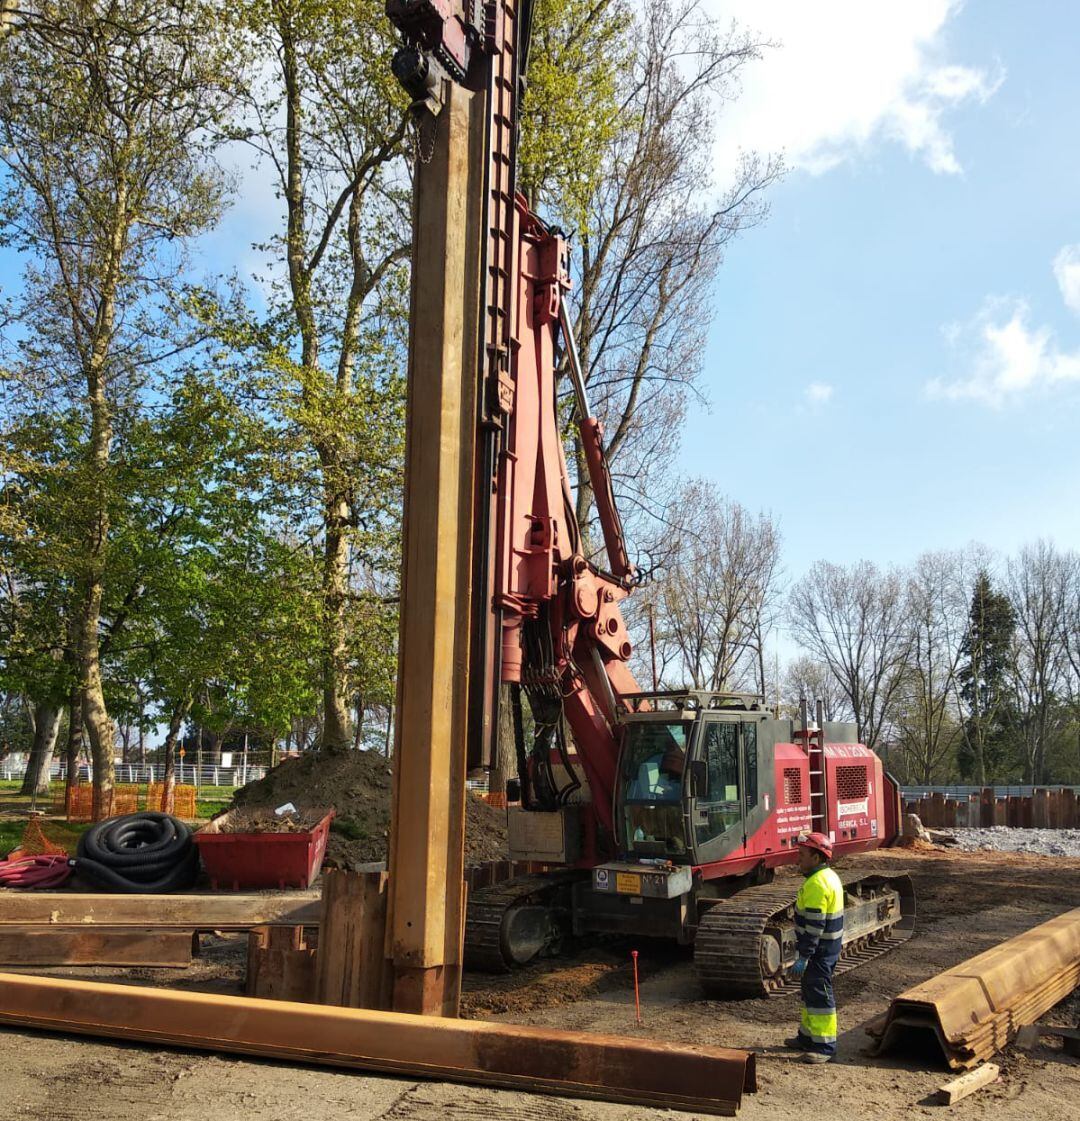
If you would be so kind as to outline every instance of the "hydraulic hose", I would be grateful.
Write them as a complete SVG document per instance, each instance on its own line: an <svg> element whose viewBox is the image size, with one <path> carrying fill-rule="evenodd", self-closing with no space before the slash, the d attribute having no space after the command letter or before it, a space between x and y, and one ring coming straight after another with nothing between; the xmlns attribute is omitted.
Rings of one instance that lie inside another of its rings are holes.
<svg viewBox="0 0 1080 1121"><path fill-rule="evenodd" d="M80 838L74 866L80 877L108 890L131 893L155 893L186 889L193 885L199 870L199 858L190 830L184 823L169 815L155 812L144 812L111 819L94 826Z"/></svg>
<svg viewBox="0 0 1080 1121"><path fill-rule="evenodd" d="M64 854L44 854L0 862L0 886L8 888L41 889L57 887L64 883L72 874L71 860Z"/></svg>

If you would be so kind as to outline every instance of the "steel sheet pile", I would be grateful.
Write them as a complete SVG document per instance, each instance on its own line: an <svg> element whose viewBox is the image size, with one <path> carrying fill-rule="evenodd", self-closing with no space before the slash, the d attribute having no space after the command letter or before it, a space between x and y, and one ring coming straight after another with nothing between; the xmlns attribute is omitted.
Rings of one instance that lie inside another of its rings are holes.
<svg viewBox="0 0 1080 1121"><path fill-rule="evenodd" d="M900 1050L935 1038L947 1063L952 1069L966 1069L984 1061L1010 1042L1022 1026L1031 1024L1080 985L1080 907L1061 915L956 966L897 996L884 1016L870 1023L866 1030L877 1039L876 1051Z"/></svg>

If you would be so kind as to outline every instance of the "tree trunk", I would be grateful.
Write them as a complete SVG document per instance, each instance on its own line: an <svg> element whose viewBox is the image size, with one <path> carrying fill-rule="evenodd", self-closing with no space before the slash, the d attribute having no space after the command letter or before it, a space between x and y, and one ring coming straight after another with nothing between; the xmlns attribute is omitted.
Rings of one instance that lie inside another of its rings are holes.
<svg viewBox="0 0 1080 1121"><path fill-rule="evenodd" d="M162 812L173 814L175 807L175 776L178 738L183 721L191 707L192 703L191 699L185 699L175 706L170 717L170 722L163 748L165 772L164 777L164 790L161 808Z"/></svg>
<svg viewBox="0 0 1080 1121"><path fill-rule="evenodd" d="M345 616L348 578L348 541L346 535L348 508L344 500L332 494L328 498L324 514L326 525L323 582L323 725L321 746L324 751L337 752L347 750L352 742L349 715L348 692L346 687L347 669L346 621ZM339 465L324 463L324 472L335 473L340 469Z"/></svg>
<svg viewBox="0 0 1080 1121"><path fill-rule="evenodd" d="M489 792L504 794L506 790L506 785L509 762L516 759L516 752L514 742L513 717L510 699L510 686L501 685L498 726L493 745L493 756L488 785Z"/></svg>
<svg viewBox="0 0 1080 1121"><path fill-rule="evenodd" d="M20 793L25 795L48 794L50 781L50 770L59 729L61 712L60 706L51 702L41 702L35 708L35 728L33 741L22 786Z"/></svg>
<svg viewBox="0 0 1080 1121"><path fill-rule="evenodd" d="M71 790L77 783L79 759L83 749L84 728L82 714L82 700L79 690L77 686L71 689L69 697L69 724L65 755L66 768L65 791L65 812L70 812Z"/></svg>
<svg viewBox="0 0 1080 1121"><path fill-rule="evenodd" d="M109 717L104 699L100 666L98 629L102 594L102 586L100 580L92 580L84 605L79 648L83 724L89 743L93 769L93 820L97 821L112 815L114 776L114 738L112 721Z"/></svg>
<svg viewBox="0 0 1080 1121"><path fill-rule="evenodd" d="M356 706L356 713L353 734L353 750L359 750L362 746L363 726L364 722L365 708L364 700L362 696L358 694Z"/></svg>

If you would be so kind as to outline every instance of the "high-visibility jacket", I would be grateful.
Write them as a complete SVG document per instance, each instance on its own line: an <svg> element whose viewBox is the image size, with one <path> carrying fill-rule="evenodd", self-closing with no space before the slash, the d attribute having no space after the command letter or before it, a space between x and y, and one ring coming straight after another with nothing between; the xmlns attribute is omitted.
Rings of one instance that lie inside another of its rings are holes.
<svg viewBox="0 0 1080 1121"><path fill-rule="evenodd" d="M839 876L831 867L823 865L805 879L796 899L795 925L798 955L807 959L815 957L823 961L835 960L839 956L842 946L844 899L844 888Z"/></svg>

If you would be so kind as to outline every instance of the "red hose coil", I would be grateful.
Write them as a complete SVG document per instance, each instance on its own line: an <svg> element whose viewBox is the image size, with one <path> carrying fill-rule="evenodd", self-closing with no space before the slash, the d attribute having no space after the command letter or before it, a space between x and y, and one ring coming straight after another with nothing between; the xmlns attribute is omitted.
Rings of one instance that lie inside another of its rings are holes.
<svg viewBox="0 0 1080 1121"><path fill-rule="evenodd" d="M61 885L70 877L73 871L68 856L61 854L49 854L27 857L11 861L0 861L0 886L11 888L53 888Z"/></svg>

